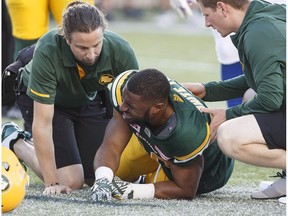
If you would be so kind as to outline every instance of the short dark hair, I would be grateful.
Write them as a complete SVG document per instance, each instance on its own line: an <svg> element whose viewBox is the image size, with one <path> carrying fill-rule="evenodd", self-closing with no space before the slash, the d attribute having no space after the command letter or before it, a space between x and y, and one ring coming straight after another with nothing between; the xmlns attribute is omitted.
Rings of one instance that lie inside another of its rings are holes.
<svg viewBox="0 0 288 216"><path fill-rule="evenodd" d="M104 14L95 6L89 4L85 2L79 1L74 1L68 5L62 16L62 25L60 29L60 33L65 36L68 40L71 40L71 33L75 32L79 32L88 33L97 29L100 27L104 30L105 30L108 24Z"/></svg>
<svg viewBox="0 0 288 216"><path fill-rule="evenodd" d="M163 102L167 100L169 96L170 90L170 85L168 80L166 76L161 72L155 69L144 69L132 75L129 79L127 85L127 89L134 94L139 95L145 100L148 100L158 102Z"/></svg>
<svg viewBox="0 0 288 216"><path fill-rule="evenodd" d="M222 2L228 4L232 7L236 9L241 9L247 4L251 1L247 0L195 0L199 3L200 3L205 7L209 8L216 9L217 5L217 2Z"/></svg>

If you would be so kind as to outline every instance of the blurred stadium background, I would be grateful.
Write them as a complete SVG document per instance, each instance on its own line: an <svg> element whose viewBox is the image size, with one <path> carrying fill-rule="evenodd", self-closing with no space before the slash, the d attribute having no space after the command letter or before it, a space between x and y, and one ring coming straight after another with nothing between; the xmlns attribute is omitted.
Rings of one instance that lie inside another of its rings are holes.
<svg viewBox="0 0 288 216"><path fill-rule="evenodd" d="M220 79L220 66L217 61L214 46L214 40L210 30L204 27L204 21L199 11L194 10L194 16L186 20L179 18L177 13L171 10L166 0L127 1L121 0L115 1L105 0L101 3L111 4L107 13L109 21L109 29L116 32L129 41L136 53L141 68L157 68L170 77L180 82L188 81L203 82ZM114 201L110 203L94 204L89 203L86 199L89 193L89 188L74 192L70 195L62 195L49 197L42 195L43 185L29 169L30 185L27 190L26 196L21 206L6 215L78 215L174 215L268 215L286 215L286 207L278 204L277 200L251 200L250 195L251 191L257 189L261 180L274 181L275 179L268 177L275 175L278 170L260 168L236 162L235 169L231 178L226 186L219 190L199 197L192 201L162 200L151 200L145 201L141 200ZM2 122L14 121L23 126L22 118L8 117L2 115ZM217 102L215 103L206 103L211 107L226 107L226 102ZM51 28L56 27L52 19L50 23Z"/></svg>

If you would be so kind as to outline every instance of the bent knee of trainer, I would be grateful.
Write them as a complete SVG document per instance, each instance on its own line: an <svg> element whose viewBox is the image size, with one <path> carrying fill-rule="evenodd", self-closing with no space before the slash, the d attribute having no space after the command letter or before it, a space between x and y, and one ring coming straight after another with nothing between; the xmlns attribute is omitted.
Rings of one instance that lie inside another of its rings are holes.
<svg viewBox="0 0 288 216"><path fill-rule="evenodd" d="M84 183L84 179L82 180L78 179L80 180L74 180L68 181L65 183L63 184L67 186L73 190L77 189L81 189L83 187Z"/></svg>
<svg viewBox="0 0 288 216"><path fill-rule="evenodd" d="M218 145L221 150L224 154L228 154L232 151L233 147L233 135L226 129L225 125L220 125L217 132L217 139Z"/></svg>

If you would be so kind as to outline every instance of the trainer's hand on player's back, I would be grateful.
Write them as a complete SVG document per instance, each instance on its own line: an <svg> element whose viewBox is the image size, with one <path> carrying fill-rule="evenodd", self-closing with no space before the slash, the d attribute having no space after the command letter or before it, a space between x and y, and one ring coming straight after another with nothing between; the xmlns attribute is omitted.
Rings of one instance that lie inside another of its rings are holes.
<svg viewBox="0 0 288 216"><path fill-rule="evenodd" d="M52 185L46 186L45 191L44 189L43 194L49 195L50 194L67 194L71 193L72 189L67 186L58 184L54 184Z"/></svg>
<svg viewBox="0 0 288 216"><path fill-rule="evenodd" d="M214 142L217 138L217 131L219 126L225 121L226 121L226 111L225 109L213 108L201 108L201 111L207 113L209 113L212 117L212 119L210 125L211 134L210 139L211 140L210 143Z"/></svg>

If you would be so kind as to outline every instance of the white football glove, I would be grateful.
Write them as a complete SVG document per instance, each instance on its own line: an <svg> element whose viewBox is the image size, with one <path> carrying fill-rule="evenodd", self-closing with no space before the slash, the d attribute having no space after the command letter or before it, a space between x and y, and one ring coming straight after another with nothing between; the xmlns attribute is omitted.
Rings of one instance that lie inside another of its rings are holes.
<svg viewBox="0 0 288 216"><path fill-rule="evenodd" d="M192 16L192 11L187 1L188 0L170 0L170 4L173 9L175 9L182 18L189 18L187 17Z"/></svg>
<svg viewBox="0 0 288 216"><path fill-rule="evenodd" d="M112 181L112 194L113 198L115 198L119 200L128 199L133 199L133 195L134 191L132 189L132 183L125 181L121 180L119 177L115 176Z"/></svg>
<svg viewBox="0 0 288 216"><path fill-rule="evenodd" d="M101 178L96 180L95 180L94 184L91 188L91 190L90 199L94 202L100 202L107 201L111 201L112 197L112 183L106 178Z"/></svg>

